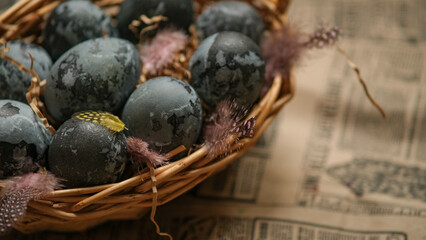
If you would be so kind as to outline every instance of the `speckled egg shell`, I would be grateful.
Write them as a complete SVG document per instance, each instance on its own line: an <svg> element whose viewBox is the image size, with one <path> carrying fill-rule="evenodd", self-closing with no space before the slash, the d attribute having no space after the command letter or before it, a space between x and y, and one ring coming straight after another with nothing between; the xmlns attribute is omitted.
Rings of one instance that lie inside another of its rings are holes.
<svg viewBox="0 0 426 240"><path fill-rule="evenodd" d="M203 39L213 34L224 31L234 31L242 33L246 35L258 43L260 40L264 27L263 21L257 10L247 3L238 1L225 1L223 2L219 2L206 9L196 20L197 33L201 39Z"/></svg>
<svg viewBox="0 0 426 240"><path fill-rule="evenodd" d="M31 67L31 59L28 53L32 54L33 60L33 69L38 75L41 80L46 79L52 65L52 61L49 55L46 50L42 47L32 43L27 43L19 40L11 42L8 42L7 46L9 47L9 51L4 54L12 58L22 64L25 68L30 69ZM33 75L27 74L31 77Z"/></svg>
<svg viewBox="0 0 426 240"><path fill-rule="evenodd" d="M118 31L112 26L110 17L105 14L99 7L89 1L67 1L57 6L51 13L46 22L43 32L44 45L54 61L59 58L62 54L75 45L85 40L97 38L103 36L103 31L109 36L114 37L118 37Z"/></svg>
<svg viewBox="0 0 426 240"><path fill-rule="evenodd" d="M0 57L0 99L9 99L27 103L26 97L26 93L31 84L31 75L27 74L20 70L17 66L10 62Z"/></svg>
<svg viewBox="0 0 426 240"><path fill-rule="evenodd" d="M142 22L138 29L137 33L132 32L129 28L129 25L135 20L140 19L141 14L150 18L156 16L164 16L168 18L167 21L160 22L159 28L163 28L167 26L172 26L179 29L187 30L193 22L193 17L194 13L193 6L193 0L125 0L121 5L120 11L117 18L118 22L118 27L121 36L135 43L139 41L139 32L148 25ZM156 31L150 31L145 35L153 35Z"/></svg>
<svg viewBox="0 0 426 240"><path fill-rule="evenodd" d="M259 48L254 41L241 33L233 32L222 32L213 35L205 39L199 46L191 58L189 64L189 69L192 75L191 84L206 104L212 107L216 105L219 101L226 99L235 100L240 104L248 107L254 103L258 98L264 81L265 63L261 56Z"/></svg>
<svg viewBox="0 0 426 240"><path fill-rule="evenodd" d="M37 163L44 166L44 160L45 152L49 145L52 135L44 126L42 122L29 106L20 102L9 100L0 100L0 178L4 178L10 176L19 175L25 173L31 172L37 169Z"/></svg>
<svg viewBox="0 0 426 240"><path fill-rule="evenodd" d="M21 70L14 64L0 57L0 99L11 99L27 103L26 96L25 96L28 89L30 87L32 75ZM28 54L28 51L32 55L34 60L33 65L33 70L38 74L41 79L45 79L52 65L52 62L49 55L43 48L37 45L20 41L8 42L9 51L4 54L23 64L27 69L31 69L31 60ZM0 49L5 47L1 46Z"/></svg>
<svg viewBox="0 0 426 240"><path fill-rule="evenodd" d="M141 62L136 48L129 42L123 39L111 38L99 38L85 41L79 44L68 51L55 62L47 79L47 83L45 89L45 100L48 111L56 121L63 122L71 117L73 113L85 110L103 110L118 114L129 96L135 88L138 82L141 69Z"/></svg>
<svg viewBox="0 0 426 240"><path fill-rule="evenodd" d="M67 187L81 187L112 183L118 181L124 170L127 161L126 138L123 132L119 132L111 133L109 129L97 123L85 121L73 118L63 123L54 136L49 149L48 164L50 171L57 176L66 180L64 183Z"/></svg>
<svg viewBox="0 0 426 240"><path fill-rule="evenodd" d="M183 81L170 77L158 77L150 80L143 84L132 93L123 110L122 119L128 128L130 136L134 136L142 139L147 142L152 149L162 153L166 153L183 144L187 149L191 148L199 136L202 124L202 108L200 100L192 87Z"/></svg>

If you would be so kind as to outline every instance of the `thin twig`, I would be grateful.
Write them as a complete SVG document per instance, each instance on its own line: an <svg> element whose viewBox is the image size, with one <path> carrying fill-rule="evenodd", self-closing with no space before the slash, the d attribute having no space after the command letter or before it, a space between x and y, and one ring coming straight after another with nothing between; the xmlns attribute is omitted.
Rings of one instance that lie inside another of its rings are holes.
<svg viewBox="0 0 426 240"><path fill-rule="evenodd" d="M186 147L183 145L181 145L176 148L172 150L166 154L165 155L166 158L169 159L182 152L186 150Z"/></svg>
<svg viewBox="0 0 426 240"><path fill-rule="evenodd" d="M158 203L158 198L157 181L155 175L155 171L152 165L148 163L147 164L150 171L152 187L153 195L152 204L152 208L151 212L150 217L151 222L155 225L156 229L156 233L160 236L165 236L169 238L171 240L173 240L173 238L170 234L162 232L161 233L160 227L156 221L155 219L156 211Z"/></svg>
<svg viewBox="0 0 426 240"><path fill-rule="evenodd" d="M359 81L363 87L365 93L368 98L373 105L373 106L377 108L381 115L382 115L383 119L386 119L386 115L384 111L380 105L374 100L370 94L367 86L361 75L360 70L354 62L352 61L344 50L338 46L336 46L338 51L345 57L348 64L356 73L359 80Z"/></svg>

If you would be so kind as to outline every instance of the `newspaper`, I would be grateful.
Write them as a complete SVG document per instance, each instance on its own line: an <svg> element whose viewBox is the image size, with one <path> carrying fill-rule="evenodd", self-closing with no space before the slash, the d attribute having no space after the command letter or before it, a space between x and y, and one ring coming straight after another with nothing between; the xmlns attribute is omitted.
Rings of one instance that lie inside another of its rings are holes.
<svg viewBox="0 0 426 240"><path fill-rule="evenodd" d="M409 217L387 217L387 218L371 216L349 216L345 214L328 211L313 210L300 207L254 206L250 206L231 204L223 205L210 202L209 207L205 207L208 203L197 204L190 207L182 202L181 208L167 206L162 209L158 217L162 230L170 233L177 239L187 240L192 239L228 239L233 240L237 239L244 240L248 239L255 240L290 240L294 239L307 240L318 239L367 240L388 240L425 239L421 233L424 229L424 224L413 224L413 219ZM156 235L153 227L147 227L148 231L141 231L139 235L149 239L164 239Z"/></svg>
<svg viewBox="0 0 426 240"><path fill-rule="evenodd" d="M299 0L292 3L290 10L290 21L309 32L321 21L326 23L340 26L345 33L341 46L359 67L373 97L384 109L387 115L385 121L368 100L354 72L346 63L344 57L333 48L310 53L297 70L297 96L284 110L255 148L226 170L205 181L191 193L160 209L157 219L161 220L163 228L178 239L244 239L263 240L288 239L373 240L426 239L426 34L426 1L313 0Z"/></svg>

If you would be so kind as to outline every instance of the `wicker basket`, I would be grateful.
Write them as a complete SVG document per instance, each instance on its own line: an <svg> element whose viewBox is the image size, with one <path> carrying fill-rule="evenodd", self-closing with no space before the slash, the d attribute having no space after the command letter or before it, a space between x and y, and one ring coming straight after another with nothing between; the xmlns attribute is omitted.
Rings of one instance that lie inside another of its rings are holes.
<svg viewBox="0 0 426 240"><path fill-rule="evenodd" d="M292 98L294 91L293 76L276 76L270 90L253 108L248 117L256 117L256 125L254 136L237 141L233 138L227 139L231 145L232 152L225 156L219 152L215 156L207 155L207 147L202 147L189 155L179 160L155 169L146 169L138 175L118 183L83 188L56 190L42 200L34 200L29 202L27 212L23 220L15 224L14 228L24 233L29 233L47 230L56 231L80 231L94 226L109 220L120 219L137 219L144 215L149 209L153 208L151 215L153 219L156 206L164 204L183 194L213 174L223 169L251 148L259 139L268 126L287 102ZM26 41L41 42L40 35L43 24L47 16L61 1L55 0L21 0L0 16L0 38L7 40L22 39ZM246 0L260 11L269 30L280 28L286 20L285 11L289 1L283 0ZM43 83L34 77L27 96L30 104L39 116L48 124L42 110L44 106L38 97L43 88ZM118 12L119 4L124 0L93 0L96 4L105 9L114 18ZM196 14L214 1L202 0L195 0ZM180 59L180 66L185 67L192 51L188 50L185 57ZM168 70L169 75L182 74L174 68ZM141 77L142 81L151 77L143 73ZM196 41L191 41L192 49L197 45Z"/></svg>

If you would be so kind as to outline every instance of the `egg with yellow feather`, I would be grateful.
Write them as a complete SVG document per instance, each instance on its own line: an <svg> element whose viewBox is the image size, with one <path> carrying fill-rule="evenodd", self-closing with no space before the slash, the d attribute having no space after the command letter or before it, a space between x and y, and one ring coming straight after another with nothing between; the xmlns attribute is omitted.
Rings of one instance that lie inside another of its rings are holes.
<svg viewBox="0 0 426 240"><path fill-rule="evenodd" d="M58 177L65 179L65 185L68 187L84 187L111 183L119 181L124 171L127 160L126 138L123 131L126 128L123 122L116 116L108 112L96 111L85 111L74 114L72 118L64 122L53 137L49 150L48 161L49 169Z"/></svg>

